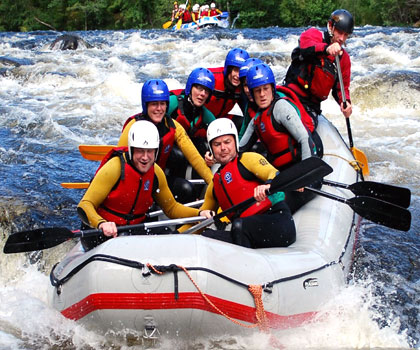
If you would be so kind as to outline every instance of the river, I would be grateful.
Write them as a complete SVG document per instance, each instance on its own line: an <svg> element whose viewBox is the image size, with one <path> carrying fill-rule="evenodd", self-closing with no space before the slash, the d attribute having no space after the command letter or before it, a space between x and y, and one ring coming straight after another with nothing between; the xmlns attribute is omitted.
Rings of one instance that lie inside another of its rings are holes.
<svg viewBox="0 0 420 350"><path fill-rule="evenodd" d="M163 78L171 89L183 87L191 70L199 66L212 67L221 66L229 49L239 47L270 64L279 83L283 79L302 28L263 28L238 30L204 30L176 33L163 30L123 31L92 31L75 33L91 44L94 48L71 51L49 50L48 45L59 35L54 32L0 33L0 197L1 251L8 235L12 232L46 226L63 226L76 229L80 224L74 209L82 195L82 190L61 188L60 182L88 181L99 164L82 159L77 148L79 144L116 144L125 118L141 110L140 94L142 83L149 78ZM320 321L292 331L284 331L276 336L286 349L321 348L418 348L420 339L420 269L419 265L420 193L420 29L368 27L357 28L346 46L352 58L352 80L351 89L353 108L351 120L355 146L364 151L369 160L372 180L407 187L412 191L412 228L407 232L397 231L364 221L357 248L357 258L349 284L324 308ZM55 248L31 254L0 255L0 346L1 350L58 349L142 349L135 339L125 334L103 336L89 331L62 316L49 305L50 282L48 276L52 266L63 257L72 244L68 242ZM266 335L256 333L247 337L200 338L191 343L162 339L159 349L270 349ZM330 99L323 103L323 112L337 127L347 141L345 122L335 102Z"/></svg>

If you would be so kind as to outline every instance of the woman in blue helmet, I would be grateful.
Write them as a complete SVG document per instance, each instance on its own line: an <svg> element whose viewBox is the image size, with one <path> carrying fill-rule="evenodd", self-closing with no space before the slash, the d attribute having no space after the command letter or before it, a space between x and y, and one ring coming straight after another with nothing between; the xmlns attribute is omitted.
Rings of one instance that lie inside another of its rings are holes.
<svg viewBox="0 0 420 350"><path fill-rule="evenodd" d="M234 48L228 52L225 60L224 67L212 68L208 69L213 72L215 79L215 88L210 100L205 106L214 114L216 118L227 117L233 120L239 130L242 120L242 116L237 120L228 114L237 102L242 110L241 101L241 83L239 79L239 69L249 57L248 51L238 48Z"/></svg>
<svg viewBox="0 0 420 350"><path fill-rule="evenodd" d="M276 87L274 75L270 67L263 63L251 67L248 71L246 79L251 95L258 107L258 111L249 124L244 135L240 141L240 152L246 151L259 139L263 144L267 152L267 158L277 169L282 170L297 162L318 154L316 145L312 137L314 130L314 125L313 121L295 94L287 88L281 86ZM287 201L293 213L309 199L313 198L312 194L299 194L295 195L299 200L294 203ZM294 193L289 196L294 198Z"/></svg>
<svg viewBox="0 0 420 350"><path fill-rule="evenodd" d="M185 89L171 90L168 113L171 117L182 125L193 143L202 156L207 152L206 132L207 128L211 121L215 120L215 116L203 105L209 101L214 88L215 82L214 76L212 72L205 68L200 67L194 69L190 74L186 83ZM171 170L171 175L179 177L184 177L188 164L182 152L175 146L170 157L168 166ZM193 173L194 178L197 176Z"/></svg>
<svg viewBox="0 0 420 350"><path fill-rule="evenodd" d="M213 74L210 70L200 67L194 69L190 74L187 80L186 85L184 90L172 90L169 102L168 114L175 120L181 124L201 154L204 155L207 149L206 134L207 127L215 118L214 114L203 105L210 100L215 84L215 79Z"/></svg>
<svg viewBox="0 0 420 350"><path fill-rule="evenodd" d="M137 120L147 120L155 124L159 132L161 142L158 155L157 163L164 171L168 172L168 162L175 145L179 148L192 167L207 184L211 181L213 176L211 171L189 137L181 124L168 115L169 100L170 96L168 87L164 81L159 79L150 79L143 84L142 91L142 105L143 111L128 118L124 126L117 146L126 146L128 143L128 131L133 123ZM190 202L197 199L197 195L192 184L185 180L184 176L179 177L168 175L168 185L181 203Z"/></svg>

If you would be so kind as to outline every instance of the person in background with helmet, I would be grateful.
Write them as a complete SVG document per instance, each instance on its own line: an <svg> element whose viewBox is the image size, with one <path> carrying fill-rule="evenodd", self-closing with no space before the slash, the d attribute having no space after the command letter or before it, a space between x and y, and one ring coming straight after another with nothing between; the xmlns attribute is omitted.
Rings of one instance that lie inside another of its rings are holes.
<svg viewBox="0 0 420 350"><path fill-rule="evenodd" d="M221 14L222 14L222 10L221 12L218 8L217 10L215 3L211 3L210 7L210 11L208 12L208 16L210 17L217 16Z"/></svg>
<svg viewBox="0 0 420 350"><path fill-rule="evenodd" d="M215 88L210 100L205 106L214 114L216 118L227 117L233 120L239 130L242 123L242 117L227 115L237 103L241 103L241 83L239 79L239 69L249 57L248 51L238 48L234 48L229 51L225 59L224 67L212 68L208 69L213 72L215 79ZM240 106L242 110L244 106Z"/></svg>
<svg viewBox="0 0 420 350"><path fill-rule="evenodd" d="M209 9L209 5L205 4L200 7L200 18L203 17L207 17L208 15Z"/></svg>
<svg viewBox="0 0 420 350"><path fill-rule="evenodd" d="M170 96L168 88L165 82L160 79L150 79L143 84L142 91L142 112L128 118L124 125L123 130L117 146L127 146L128 142L128 133L132 124L137 120L147 120L155 124L158 129L161 145L156 163L167 173L169 186L180 202L185 203L197 200L197 197L193 185L183 177L171 176L171 170L168 166L168 160L176 144L192 167L207 184L211 182L212 178L212 172L188 136L185 130L180 123L173 119L167 114Z"/></svg>
<svg viewBox="0 0 420 350"><path fill-rule="evenodd" d="M203 105L210 100L215 84L215 79L213 74L210 70L200 67L194 69L190 74L187 80L185 89L171 91L169 103L168 113L171 117L182 125L201 155L204 155L207 150L206 133L207 127L216 117Z"/></svg>
<svg viewBox="0 0 420 350"><path fill-rule="evenodd" d="M171 19L172 23L174 21L177 15L179 10L178 3L176 0L173 4L173 7Z"/></svg>
<svg viewBox="0 0 420 350"><path fill-rule="evenodd" d="M276 87L274 75L268 64L262 63L249 68L246 79L252 97L258 107L258 111L250 122L240 143L240 151L246 151L259 139L263 144L268 153L267 160L278 169L282 170L300 161L315 155L321 156L317 151L316 145L313 139L315 128L313 121L293 91L285 87ZM295 192L300 201L295 206L288 202L293 214L304 203L303 198L307 201L313 198L313 193L309 192L304 194ZM294 197L293 193L290 197Z"/></svg>
<svg viewBox="0 0 420 350"><path fill-rule="evenodd" d="M237 129L232 121L226 118L219 118L211 123L207 130L207 138L210 150L220 167L214 175L213 181L208 187L199 214L208 218L212 217L219 206L224 210L253 196L258 200L255 204L243 211L232 214L229 218L232 223L231 230L227 231L207 229L202 234L208 237L214 238L246 247L253 248L284 247L288 246L294 242L296 237L296 231L292 215L284 199L284 193L280 192L267 196L266 192L270 187L271 180L279 173L262 155L253 152L239 153Z"/></svg>
<svg viewBox="0 0 420 350"><path fill-rule="evenodd" d="M323 33L315 28L310 28L302 33L299 39L299 46L292 51L292 62L287 72L285 80L285 85L292 89L299 97L310 115L311 115L317 125L318 119L318 115L321 114L321 102L328 98L329 93L332 90L334 98L340 106L343 115L347 118L352 114L352 108L349 90L351 74L351 65L350 56L344 48L347 38L352 34L354 27L354 21L353 17L347 10L339 9L332 13L327 24L327 30ZM337 55L340 55L340 64L347 103L347 107L344 109L336 67L334 62Z"/></svg>
<svg viewBox="0 0 420 350"><path fill-rule="evenodd" d="M198 20L200 19L200 5L196 3L193 7L192 10L191 14L192 18L192 21L198 24Z"/></svg>
<svg viewBox="0 0 420 350"><path fill-rule="evenodd" d="M128 147L120 147L110 151L102 162L86 192L77 207L77 211L84 225L88 227L97 228L103 230L103 236L82 238L82 243L86 251L90 249L109 238L117 236L117 226L138 224L145 220L147 212L155 201L169 218L189 217L198 215L198 210L184 206L176 201L168 186L164 172L155 162L159 154L160 137L156 126L149 121L141 120L134 123L130 126L128 136Z"/></svg>
<svg viewBox="0 0 420 350"><path fill-rule="evenodd" d="M180 6L179 4L179 10L175 17L177 19L181 19L183 24L192 22L192 18L190 13L185 4L181 4Z"/></svg>

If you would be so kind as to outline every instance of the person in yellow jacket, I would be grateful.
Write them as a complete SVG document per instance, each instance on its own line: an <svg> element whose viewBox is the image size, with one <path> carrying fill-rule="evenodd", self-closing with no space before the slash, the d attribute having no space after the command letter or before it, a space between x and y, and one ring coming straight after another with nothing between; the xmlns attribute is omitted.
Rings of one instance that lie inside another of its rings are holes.
<svg viewBox="0 0 420 350"><path fill-rule="evenodd" d="M219 118L212 122L207 129L207 138L211 152L220 167L214 175L213 181L208 187L205 195L204 202L200 209L199 215L209 218L213 216L218 207L225 210L253 196L256 200L255 204L244 210L228 215L232 225L230 231L207 229L201 235L250 248L286 247L296 241L296 228L289 208L284 200L285 196L283 192L278 192L268 196L266 192L270 187L271 180L278 174L278 170L272 165L260 154L252 152L239 153L239 145L237 129L232 121L226 118Z"/></svg>
<svg viewBox="0 0 420 350"><path fill-rule="evenodd" d="M147 120L136 121L129 129L128 138L128 147L117 147L108 154L102 162L89 187L77 207L77 211L85 226L102 229L104 236L82 238L83 247L87 250L109 238L117 236L117 226L130 225L141 223L146 219L146 213L155 201L169 218L177 218L198 216L198 209L187 207L176 201L168 186L164 172L155 162L158 155L160 139L158 131L155 125Z"/></svg>
<svg viewBox="0 0 420 350"><path fill-rule="evenodd" d="M184 157L201 178L208 184L212 181L213 174L187 134L183 126L167 114L169 103L169 91L165 82L160 79L150 79L143 84L142 93L142 104L143 112L132 116L126 121L117 146L127 146L128 142L128 131L130 126L137 120L147 120L155 124L158 129L160 137L160 151L156 162L164 170L167 175L169 186L179 201L183 203L195 201L198 196L192 184L185 179L185 173L181 174L176 172L180 169L186 169L180 166L180 162L184 162Z"/></svg>
<svg viewBox="0 0 420 350"><path fill-rule="evenodd" d="M171 19L172 23L175 20L179 10L178 3L176 0L173 4L173 7Z"/></svg>
<svg viewBox="0 0 420 350"><path fill-rule="evenodd" d="M210 10L208 12L208 16L211 17L220 15L224 12L221 11L217 8L216 7L215 3L211 3L210 8Z"/></svg>
<svg viewBox="0 0 420 350"><path fill-rule="evenodd" d="M191 14L193 22L195 22L197 25L200 18L200 5L196 3L192 8L192 10Z"/></svg>

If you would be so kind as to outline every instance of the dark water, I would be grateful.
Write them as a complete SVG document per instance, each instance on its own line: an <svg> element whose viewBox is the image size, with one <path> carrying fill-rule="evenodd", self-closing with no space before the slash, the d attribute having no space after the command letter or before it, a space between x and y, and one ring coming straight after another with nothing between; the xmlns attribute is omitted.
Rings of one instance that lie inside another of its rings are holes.
<svg viewBox="0 0 420 350"><path fill-rule="evenodd" d="M81 190L61 188L60 182L89 181L98 164L82 159L77 149L79 144L116 144L123 123L127 117L141 110L140 94L142 83L149 78L164 78L170 89L183 87L190 71L197 66L213 67L222 65L227 51L235 47L245 48L254 57L258 57L272 65L278 83L284 78L292 50L302 29L266 28L254 30L205 30L176 33L160 30L136 31L97 31L76 33L95 47L73 51L50 51L47 46L59 35L53 32L0 33L0 208L2 247L9 232L45 226L64 226L75 229L79 224L74 210L82 194ZM420 33L419 29L399 28L358 27L346 46L352 58L352 79L351 92L354 111L351 120L355 145L368 156L372 180L410 188L413 196L410 209L413 217L412 229L405 233L365 222L359 239L355 269L349 285L326 307L323 321L300 330L284 332L279 336L286 348L338 348L416 348L420 339L419 314L420 270L419 266L420 198ZM63 318L48 305L49 282L48 275L51 266L62 258L72 244L68 243L43 252L42 256L16 255L0 256L0 349L122 349L139 347L128 335L103 336L92 333ZM262 334L249 337L228 337L221 339L198 339L193 345L164 340L160 348L227 349L266 349L271 347ZM323 106L324 112L347 138L344 119L334 101L328 99Z"/></svg>

